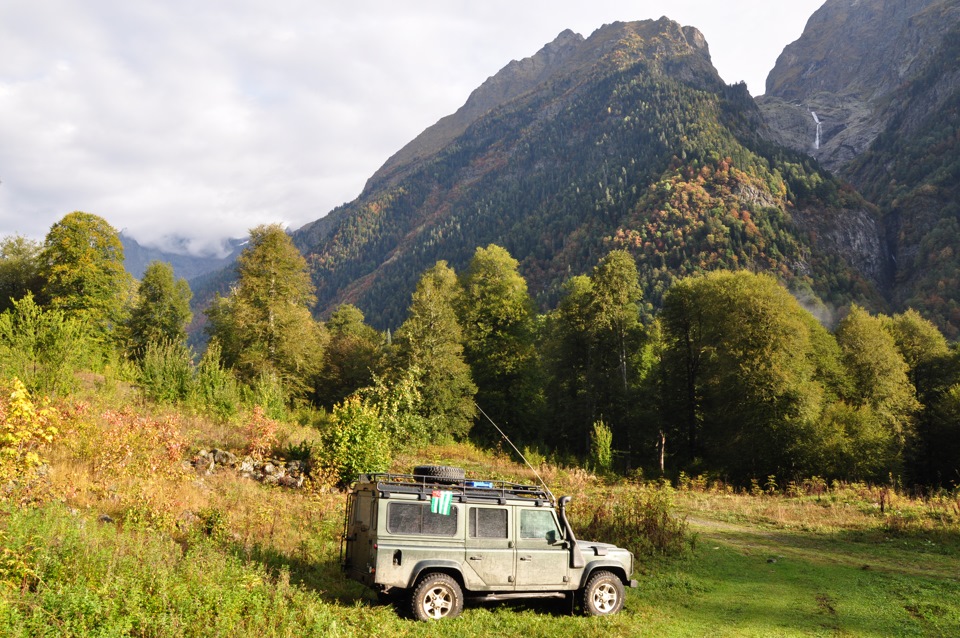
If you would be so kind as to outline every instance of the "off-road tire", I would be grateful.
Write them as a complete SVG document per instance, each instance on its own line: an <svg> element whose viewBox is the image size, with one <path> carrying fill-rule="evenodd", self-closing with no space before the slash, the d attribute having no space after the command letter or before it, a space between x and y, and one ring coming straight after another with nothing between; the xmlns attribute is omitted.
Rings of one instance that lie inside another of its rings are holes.
<svg viewBox="0 0 960 638"><path fill-rule="evenodd" d="M625 588L619 577L608 571L598 571L591 576L582 592L582 606L584 614L590 616L598 616L613 615L622 609L625 596Z"/></svg>
<svg viewBox="0 0 960 638"><path fill-rule="evenodd" d="M423 477L435 480L439 482L455 482L465 480L465 472L463 468L452 466L431 465L415 466L413 474L418 477Z"/></svg>
<svg viewBox="0 0 960 638"><path fill-rule="evenodd" d="M420 579L412 594L411 601L411 610L415 619L422 621L448 619L456 618L463 610L463 592L457 581L452 577L443 573L429 573Z"/></svg>

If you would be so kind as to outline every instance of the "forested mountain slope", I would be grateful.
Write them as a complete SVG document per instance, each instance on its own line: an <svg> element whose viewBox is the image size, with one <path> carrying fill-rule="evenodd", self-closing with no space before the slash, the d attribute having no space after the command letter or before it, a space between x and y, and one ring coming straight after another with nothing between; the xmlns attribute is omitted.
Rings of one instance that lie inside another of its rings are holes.
<svg viewBox="0 0 960 638"><path fill-rule="evenodd" d="M745 85L725 86L711 63L708 47L700 31L665 19L606 25L584 40L567 31L530 60L512 63L477 91L451 122L442 120L397 154L371 179L360 198L294 233L294 241L309 261L322 315L346 300L357 305L377 327L399 326L417 277L441 258L460 270L478 246L499 243L517 258L534 294L544 306L554 302L562 281L586 271L611 248L626 248L637 260L648 304L658 304L665 289L678 276L722 267L773 272L796 290L810 289L835 304L855 300L877 307L889 271L876 210L851 189L819 169L814 160L766 141L771 135Z"/></svg>

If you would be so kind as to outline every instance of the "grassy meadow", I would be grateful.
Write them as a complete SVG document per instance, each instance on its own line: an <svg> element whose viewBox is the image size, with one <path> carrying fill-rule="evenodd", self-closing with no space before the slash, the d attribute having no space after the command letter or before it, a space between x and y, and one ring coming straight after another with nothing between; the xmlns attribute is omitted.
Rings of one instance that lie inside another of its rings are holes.
<svg viewBox="0 0 960 638"><path fill-rule="evenodd" d="M373 593L341 577L338 565L345 495L317 472L300 490L263 485L227 469L201 474L186 463L202 449L222 448L239 454L264 447L264 431L255 414L226 423L135 403L121 388L98 388L97 399L67 401L55 406L60 416L52 443L36 450L45 462L38 473L0 488L0 636L258 636L571 636L960 636L960 493L943 493L919 500L893 487L826 483L817 479L780 486L771 476L743 492L699 478L682 477L678 483L605 477L538 458L539 471L555 493L575 495L571 512L578 535L630 546L639 553L638 588L629 591L624 612L606 619L569 615L569 604L557 600L468 605L461 619L442 623L418 623L389 606L379 605ZM532 473L503 454L454 444L429 447L393 461L398 472L422 463L461 464L472 475L530 481ZM307 418L304 424L284 423L268 434L272 457L308 456L319 435Z"/></svg>

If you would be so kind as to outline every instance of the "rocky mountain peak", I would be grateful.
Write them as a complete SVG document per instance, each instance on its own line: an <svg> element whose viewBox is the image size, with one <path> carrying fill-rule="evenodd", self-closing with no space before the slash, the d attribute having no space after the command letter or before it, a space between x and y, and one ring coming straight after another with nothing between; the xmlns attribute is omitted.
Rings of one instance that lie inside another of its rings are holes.
<svg viewBox="0 0 960 638"><path fill-rule="evenodd" d="M425 130L391 157L368 181L364 191L368 191L375 185L393 177L405 167L431 156L465 131L467 127L492 109L513 99L539 85L564 65L570 59L585 38L568 28L532 56L519 61L513 60L471 93L464 105L454 113L443 118Z"/></svg>
<svg viewBox="0 0 960 638"><path fill-rule="evenodd" d="M607 65L626 66L642 58L656 65L667 65L670 73L685 81L696 81L705 78L712 84L720 80L713 66L706 40L699 30L662 17L658 20L613 23L600 27L587 39L569 29L565 30L531 57L512 61L472 92L464 105L453 114L442 118L393 155L367 182L363 193L368 193L379 185L397 179L409 168L430 157L465 132L469 126L488 113L560 77L568 77L597 66ZM686 60L687 65L677 63L678 59Z"/></svg>

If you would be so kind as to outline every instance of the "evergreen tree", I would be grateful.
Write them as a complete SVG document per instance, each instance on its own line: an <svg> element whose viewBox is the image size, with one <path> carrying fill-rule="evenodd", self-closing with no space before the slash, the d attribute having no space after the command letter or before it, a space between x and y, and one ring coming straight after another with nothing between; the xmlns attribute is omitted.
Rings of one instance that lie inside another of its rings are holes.
<svg viewBox="0 0 960 638"><path fill-rule="evenodd" d="M309 307L314 301L313 288L305 260L279 225L262 225L251 230L249 244L238 259L238 282L227 298L217 297L206 312L209 319L208 333L219 340L224 364L234 369L243 381L252 384L266 375L279 379L293 396L302 396L312 385L321 364L325 333L321 325L312 319Z"/></svg>
<svg viewBox="0 0 960 638"><path fill-rule="evenodd" d="M543 401L539 380L539 364L535 346L535 309L524 279L517 270L518 262L503 248L492 244L485 248L478 248L467 269L460 278L462 292L458 300L459 318L463 329L465 357L470 366L477 388L477 402L488 416L500 427L523 438L532 439L538 432L538 421L542 413Z"/></svg>
<svg viewBox="0 0 960 638"><path fill-rule="evenodd" d="M140 360L149 344L158 344L163 343L182 344L187 338L186 327L192 319L189 305L192 293L185 279L175 279L172 265L163 262L155 261L149 264L138 287L138 293L127 325L130 351L134 359Z"/></svg>
<svg viewBox="0 0 960 638"><path fill-rule="evenodd" d="M42 300L51 308L62 311L67 315L89 323L100 337L116 338L118 326L122 325L132 291L133 280L123 267L124 253L117 231L100 217L85 212L72 212L52 226L45 239L40 259L41 276L44 281Z"/></svg>
<svg viewBox="0 0 960 638"><path fill-rule="evenodd" d="M417 370L416 384L421 398L420 409L422 416L432 423L433 431L442 436L447 435L462 438L469 432L476 412L474 397L476 390L468 365L464 360L462 331L453 306L459 293L455 272L443 260L422 275L412 296L407 318L394 336L401 370Z"/></svg>

